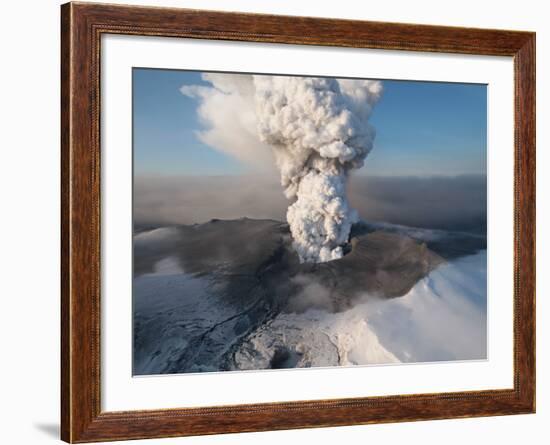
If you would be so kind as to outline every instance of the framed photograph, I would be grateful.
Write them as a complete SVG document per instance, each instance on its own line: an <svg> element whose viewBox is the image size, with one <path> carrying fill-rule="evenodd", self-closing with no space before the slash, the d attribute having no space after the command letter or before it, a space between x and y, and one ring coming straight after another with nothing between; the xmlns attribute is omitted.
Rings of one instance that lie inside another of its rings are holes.
<svg viewBox="0 0 550 445"><path fill-rule="evenodd" d="M535 33L523 32L69 2L61 7L62 119L62 318L61 439L71 443L528 413L535 412Z"/></svg>

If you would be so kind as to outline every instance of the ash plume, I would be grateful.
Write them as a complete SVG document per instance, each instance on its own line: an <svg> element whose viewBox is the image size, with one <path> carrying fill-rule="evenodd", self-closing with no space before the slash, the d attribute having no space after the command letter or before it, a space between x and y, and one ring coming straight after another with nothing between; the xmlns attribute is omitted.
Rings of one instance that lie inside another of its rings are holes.
<svg viewBox="0 0 550 445"><path fill-rule="evenodd" d="M197 86L185 86L180 90L183 94L200 100L199 117L207 129L199 133L199 138L211 146L257 167L275 159L285 196L292 202L287 211L287 218L294 241L293 245L299 256L301 262L324 262L341 258L353 224L359 220L357 212L350 207L346 193L348 175L352 170L360 168L373 145L375 130L368 122L373 107L381 96L382 86L380 81L322 78L254 75L215 74L203 74L203 80L210 82L213 87Z"/></svg>
<svg viewBox="0 0 550 445"><path fill-rule="evenodd" d="M302 262L325 262L343 257L343 247L348 241L352 224L359 220L357 212L350 207L346 194L347 177L351 170L360 168L372 148L375 131L368 121L372 108L381 94L382 86L379 81L359 80L340 80L325 78L254 76L256 112L260 139L273 147L286 197L295 201L288 207L287 218L294 241L294 246Z"/></svg>

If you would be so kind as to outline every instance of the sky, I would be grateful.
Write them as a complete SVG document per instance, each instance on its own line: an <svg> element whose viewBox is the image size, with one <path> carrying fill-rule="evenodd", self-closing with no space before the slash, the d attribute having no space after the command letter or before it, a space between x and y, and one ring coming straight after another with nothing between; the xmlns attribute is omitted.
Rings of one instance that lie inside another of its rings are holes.
<svg viewBox="0 0 550 445"><path fill-rule="evenodd" d="M376 176L415 176L422 177L486 174L486 85L409 81L382 80L384 91L372 114L370 121L377 131L373 149L359 173ZM252 167L203 143L197 134L203 127L197 115L198 100L180 93L181 87L187 85L210 85L201 79L201 72L134 68L133 72L134 166L136 175L182 176L237 175L249 173Z"/></svg>

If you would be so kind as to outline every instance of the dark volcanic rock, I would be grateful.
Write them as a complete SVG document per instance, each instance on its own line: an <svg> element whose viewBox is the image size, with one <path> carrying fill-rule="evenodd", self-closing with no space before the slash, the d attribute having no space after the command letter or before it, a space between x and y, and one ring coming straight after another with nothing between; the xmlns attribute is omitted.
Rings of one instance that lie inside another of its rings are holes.
<svg viewBox="0 0 550 445"><path fill-rule="evenodd" d="M178 258L185 272L199 276L208 276L219 283L227 300L241 305L248 301L252 291L259 287L265 295L266 299L281 310L298 311L308 309L307 299L313 304L335 311L347 309L357 295L371 294L380 297L398 297L407 293L418 280L425 276L444 260L423 243L401 234L381 230L357 232L352 239L350 251L341 259L323 263L300 263L292 245L291 237L287 225L276 221L266 220L254 220L245 218L238 220L215 220L199 225L175 227L171 242L156 243L156 248L136 246L135 254L136 274L151 270L153 264L161 258L172 255ZM321 299L313 298L316 287Z"/></svg>
<svg viewBox="0 0 550 445"><path fill-rule="evenodd" d="M243 218L239 220L213 220L205 224L190 226L179 226L181 237L178 254L186 271L192 273L207 274L213 271L222 271L228 275L254 275L267 263L271 260L277 250L282 244L284 235L289 235L287 226L275 221Z"/></svg>
<svg viewBox="0 0 550 445"><path fill-rule="evenodd" d="M314 265L310 273L324 284L333 287L334 291L344 296L352 297L358 293L374 295L387 298L402 296L412 288L416 282L425 276L438 265L445 260L427 248L426 244L418 242L408 237L381 231L376 231L356 237L351 240L352 250L340 260ZM302 269L308 266L303 264Z"/></svg>

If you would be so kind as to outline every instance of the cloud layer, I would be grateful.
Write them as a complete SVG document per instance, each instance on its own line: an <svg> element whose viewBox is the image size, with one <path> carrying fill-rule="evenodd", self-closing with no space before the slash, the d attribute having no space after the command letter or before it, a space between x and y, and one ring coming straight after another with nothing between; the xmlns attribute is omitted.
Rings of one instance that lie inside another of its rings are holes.
<svg viewBox="0 0 550 445"><path fill-rule="evenodd" d="M179 177L136 176L134 187L134 218L136 225L192 224L205 222L215 218L224 219L234 219L244 217L284 221L288 203L282 193L276 177L268 175L258 176ZM361 219L428 228L455 230L482 231L486 230L486 176L469 176L422 178L368 177L356 175L350 178L348 194L351 203L357 210Z"/></svg>

